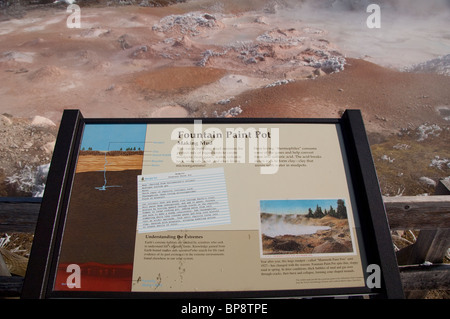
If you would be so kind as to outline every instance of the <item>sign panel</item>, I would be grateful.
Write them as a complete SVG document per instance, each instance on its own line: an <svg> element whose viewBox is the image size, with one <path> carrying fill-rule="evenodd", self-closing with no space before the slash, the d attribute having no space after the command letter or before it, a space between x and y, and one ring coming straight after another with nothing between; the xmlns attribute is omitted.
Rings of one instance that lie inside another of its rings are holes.
<svg viewBox="0 0 450 319"><path fill-rule="evenodd" d="M342 119L315 120L233 119L190 119L130 120L84 119L75 111L65 111L66 122L71 121L72 142L64 161L54 157L53 163L66 163L65 178L60 179L62 194L59 207L53 212L45 203L55 192L46 190L39 224L57 223L53 239L37 240L38 250L47 251L49 263L33 266L34 257L30 259L32 271L42 266L46 271L41 280L42 291L31 291L25 282L25 296L45 297L90 296L236 296L288 296L361 295L391 297L401 296L401 287L393 250L379 245L391 241L376 179L369 180L367 166L373 170L373 162L360 163L369 144L358 142L358 135L365 136L359 111L347 111ZM352 132L357 124L359 133ZM376 275L371 269L380 269ZM374 227L374 217L379 225Z"/></svg>

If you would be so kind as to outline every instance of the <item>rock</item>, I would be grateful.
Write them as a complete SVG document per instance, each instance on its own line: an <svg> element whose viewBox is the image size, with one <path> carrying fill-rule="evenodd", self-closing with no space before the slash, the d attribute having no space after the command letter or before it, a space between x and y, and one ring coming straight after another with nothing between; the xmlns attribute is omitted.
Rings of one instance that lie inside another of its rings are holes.
<svg viewBox="0 0 450 319"><path fill-rule="evenodd" d="M432 179L424 176L422 177L420 177L419 180L420 183L425 185L434 187L436 186L436 182Z"/></svg>
<svg viewBox="0 0 450 319"><path fill-rule="evenodd" d="M4 115L0 115L0 125L6 126L10 126L12 123L11 119L10 119Z"/></svg>
<svg viewBox="0 0 450 319"><path fill-rule="evenodd" d="M117 41L118 41L123 51L124 50L129 49L133 47L133 44L130 43L132 40L128 34L125 34L121 35Z"/></svg>
<svg viewBox="0 0 450 319"><path fill-rule="evenodd" d="M315 69L313 72L314 75L319 77L320 76L324 76L327 74L321 69Z"/></svg>
<svg viewBox="0 0 450 319"><path fill-rule="evenodd" d="M191 39L187 36L185 35L180 39L176 40L173 45L173 47L181 47L188 48L188 49L193 47L193 43Z"/></svg>
<svg viewBox="0 0 450 319"><path fill-rule="evenodd" d="M301 251L302 247L302 245L292 240L288 240L290 241L282 242L278 242L274 244L273 249L283 251Z"/></svg>
<svg viewBox="0 0 450 319"><path fill-rule="evenodd" d="M149 47L146 45L142 45L136 49L130 56L132 58L145 58L148 54L152 55L154 54L154 52L150 52ZM149 53L147 54L146 54L148 51Z"/></svg>
<svg viewBox="0 0 450 319"><path fill-rule="evenodd" d="M263 24L267 24L266 22L266 18L263 16L259 16L255 18L254 22L256 23Z"/></svg>
<svg viewBox="0 0 450 319"><path fill-rule="evenodd" d="M313 253L333 253L346 252L350 252L351 250L346 246L338 242L333 240L334 241L328 241L315 247L312 252Z"/></svg>
<svg viewBox="0 0 450 319"><path fill-rule="evenodd" d="M52 154L53 150L54 150L55 142L54 140L53 142L49 142L42 146L41 149L47 154Z"/></svg>
<svg viewBox="0 0 450 319"><path fill-rule="evenodd" d="M207 13L206 12L203 16L205 19L210 20L216 20L215 16Z"/></svg>
<svg viewBox="0 0 450 319"><path fill-rule="evenodd" d="M47 118L40 116L36 116L32 119L31 124L31 126L39 127L43 127L56 126L56 125L54 122Z"/></svg>

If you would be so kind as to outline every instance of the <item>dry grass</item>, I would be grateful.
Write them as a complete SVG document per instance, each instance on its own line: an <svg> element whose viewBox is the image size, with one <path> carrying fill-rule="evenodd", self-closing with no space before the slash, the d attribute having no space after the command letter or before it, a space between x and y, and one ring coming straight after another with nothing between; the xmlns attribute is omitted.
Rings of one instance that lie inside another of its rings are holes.
<svg viewBox="0 0 450 319"><path fill-rule="evenodd" d="M420 129L408 130L403 130L401 134L391 136L382 142L371 146L372 153L383 195L388 196L412 196L428 194L433 195L435 187L432 183L437 184L440 179L450 176L450 126L440 126L441 130L436 130L437 136L431 135L421 141Z"/></svg>

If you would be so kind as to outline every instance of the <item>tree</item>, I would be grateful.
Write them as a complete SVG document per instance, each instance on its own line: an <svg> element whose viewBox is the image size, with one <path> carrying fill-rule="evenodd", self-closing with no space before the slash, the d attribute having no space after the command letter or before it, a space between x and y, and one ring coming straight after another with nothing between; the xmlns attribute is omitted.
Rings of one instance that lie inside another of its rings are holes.
<svg viewBox="0 0 450 319"><path fill-rule="evenodd" d="M342 219L346 219L347 217L347 210L345 204L345 203L342 199L338 199L337 202L337 218Z"/></svg>
<svg viewBox="0 0 450 319"><path fill-rule="evenodd" d="M334 217L336 218L337 216L336 210L330 205L330 210L329 208L328 214L329 216Z"/></svg>
<svg viewBox="0 0 450 319"><path fill-rule="evenodd" d="M318 204L314 213L314 218L320 218L324 217L324 215L322 211L322 209Z"/></svg>
<svg viewBox="0 0 450 319"><path fill-rule="evenodd" d="M305 216L308 218L313 218L313 213L311 208L308 209L308 214Z"/></svg>

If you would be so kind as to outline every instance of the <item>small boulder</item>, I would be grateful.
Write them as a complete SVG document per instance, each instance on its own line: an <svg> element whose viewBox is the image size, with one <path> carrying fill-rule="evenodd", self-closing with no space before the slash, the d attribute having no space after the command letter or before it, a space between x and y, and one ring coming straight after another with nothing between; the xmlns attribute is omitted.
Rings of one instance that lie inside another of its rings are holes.
<svg viewBox="0 0 450 319"><path fill-rule="evenodd" d="M43 127L56 126L56 125L54 122L47 118L40 116L34 116L31 122L31 126L39 127Z"/></svg>
<svg viewBox="0 0 450 319"><path fill-rule="evenodd" d="M11 119L4 115L0 115L0 126L10 126L12 123Z"/></svg>

